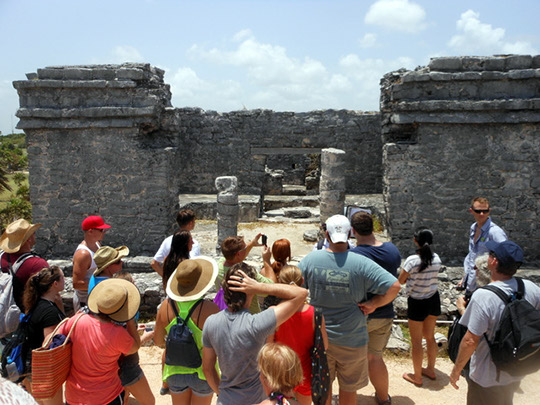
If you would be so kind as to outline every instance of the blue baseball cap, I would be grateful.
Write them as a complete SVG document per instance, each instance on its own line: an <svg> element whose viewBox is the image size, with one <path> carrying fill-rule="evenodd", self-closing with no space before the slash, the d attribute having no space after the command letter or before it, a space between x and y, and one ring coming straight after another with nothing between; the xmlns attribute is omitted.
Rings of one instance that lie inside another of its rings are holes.
<svg viewBox="0 0 540 405"><path fill-rule="evenodd" d="M504 265L510 265L516 263L522 264L524 258L523 251L516 243L509 240L507 240L499 243L492 241L488 241L485 245L488 250L494 254L499 261Z"/></svg>

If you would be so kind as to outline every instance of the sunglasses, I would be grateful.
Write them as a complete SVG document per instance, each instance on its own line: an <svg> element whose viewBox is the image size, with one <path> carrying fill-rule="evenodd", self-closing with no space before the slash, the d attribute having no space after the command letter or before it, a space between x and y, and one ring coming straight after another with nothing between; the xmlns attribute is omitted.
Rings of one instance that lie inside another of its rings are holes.
<svg viewBox="0 0 540 405"><path fill-rule="evenodd" d="M101 229L93 228L93 229L102 233L105 233L106 231L106 229Z"/></svg>
<svg viewBox="0 0 540 405"><path fill-rule="evenodd" d="M489 213L490 209L477 209L471 208L473 212L478 213L476 214L485 213L485 214Z"/></svg>

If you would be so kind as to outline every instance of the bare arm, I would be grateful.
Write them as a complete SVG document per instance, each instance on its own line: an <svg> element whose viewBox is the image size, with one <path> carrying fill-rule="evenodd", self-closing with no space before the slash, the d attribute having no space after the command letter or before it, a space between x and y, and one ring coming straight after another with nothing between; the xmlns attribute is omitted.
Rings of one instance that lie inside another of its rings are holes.
<svg viewBox="0 0 540 405"><path fill-rule="evenodd" d="M202 357L203 367L203 372L206 378L208 383L214 392L219 395L220 378L216 370L216 364L217 356L215 352L212 348L203 347Z"/></svg>
<svg viewBox="0 0 540 405"><path fill-rule="evenodd" d="M403 285L404 284L405 284L409 276L409 273L402 269L401 270L401 271L398 278L399 283Z"/></svg>
<svg viewBox="0 0 540 405"><path fill-rule="evenodd" d="M153 259L152 258L151 266L159 275L163 277L163 263L161 263Z"/></svg>
<svg viewBox="0 0 540 405"><path fill-rule="evenodd" d="M92 259L90 254L87 250L80 249L75 252L73 259L73 277L72 275L73 288L78 290L82 290L84 291L88 289L88 282L86 279L86 274L92 263Z"/></svg>
<svg viewBox="0 0 540 405"><path fill-rule="evenodd" d="M134 340L133 344L131 348L126 354L128 355L136 353L140 347L140 337L137 330L137 327L134 320L133 319L129 321L128 321L126 325L126 328L128 332L133 339Z"/></svg>
<svg viewBox="0 0 540 405"><path fill-rule="evenodd" d="M385 305L393 301L399 292L401 287L400 281L395 281L392 285L387 291L384 295L375 295L369 300L360 304L359 305L360 309L367 315L373 312L377 308Z"/></svg>
<svg viewBox="0 0 540 405"><path fill-rule="evenodd" d="M166 333L165 329L168 324L168 309L170 306L170 302L168 298L164 300L157 314L153 340L156 345L160 347L165 347L165 339Z"/></svg>
<svg viewBox="0 0 540 405"><path fill-rule="evenodd" d="M482 336L475 335L468 330L465 335L462 339L459 349L458 355L456 360L452 371L449 377L451 385L456 389L459 389L457 382L459 380L461 372L469 360L476 349L480 340Z"/></svg>
<svg viewBox="0 0 540 405"><path fill-rule="evenodd" d="M271 251L269 247L268 246L264 246L262 255L263 261L263 267L260 273L260 274L276 283L278 282L277 279L276 275L270 263L271 255Z"/></svg>
<svg viewBox="0 0 540 405"><path fill-rule="evenodd" d="M307 297L308 293L307 289L294 285L276 284L259 283L249 277L239 269L240 276L231 276L229 282L231 290L243 292L247 294L270 295L274 295L283 300L277 306L273 307L275 312L276 320L276 326L280 325L293 315L303 304Z"/></svg>
<svg viewBox="0 0 540 405"><path fill-rule="evenodd" d="M253 240L246 244L246 255L249 254L249 253L253 247L259 246L263 246L260 242L259 244L259 240L262 235L262 233L258 233Z"/></svg>

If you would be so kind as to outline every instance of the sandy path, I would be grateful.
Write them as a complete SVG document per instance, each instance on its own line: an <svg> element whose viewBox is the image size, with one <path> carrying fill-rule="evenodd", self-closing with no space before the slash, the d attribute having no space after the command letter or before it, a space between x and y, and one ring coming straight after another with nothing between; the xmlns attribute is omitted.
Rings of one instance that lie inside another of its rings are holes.
<svg viewBox="0 0 540 405"><path fill-rule="evenodd" d="M455 390L449 383L448 377L453 364L447 359L437 359L437 381L425 380L423 388L418 388L400 378L403 373L412 371L412 364L408 358L392 356L386 359L390 377L390 392L393 398L393 405L400 405L422 404L431 405L454 405L466 403L466 389L467 385L464 380L460 380L460 390ZM141 365L147 377L155 395L157 405L171 404L170 396L159 396L159 390L161 383L161 349L155 346L142 347L139 352ZM514 405L530 405L538 403L537 392L540 382L540 371L525 378L521 386L521 392L515 395ZM358 404L375 404L373 397L374 389L370 385L358 391ZM137 405L137 401L131 398L128 404ZM338 384L333 384L336 393ZM215 404L215 395L212 403Z"/></svg>

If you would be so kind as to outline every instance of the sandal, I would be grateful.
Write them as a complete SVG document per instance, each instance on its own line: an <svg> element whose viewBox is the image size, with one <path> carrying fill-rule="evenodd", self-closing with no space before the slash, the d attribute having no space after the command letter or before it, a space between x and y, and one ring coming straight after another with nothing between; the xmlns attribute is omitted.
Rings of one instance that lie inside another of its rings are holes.
<svg viewBox="0 0 540 405"><path fill-rule="evenodd" d="M419 383L417 382L413 379L414 375L410 373L404 373L402 377L407 381L413 384L418 387L422 387L423 385L423 383L421 382Z"/></svg>
<svg viewBox="0 0 540 405"><path fill-rule="evenodd" d="M380 405L391 405L392 401L392 399L390 395L388 393L388 399L384 401L380 400L375 392L375 399L377 404Z"/></svg>

